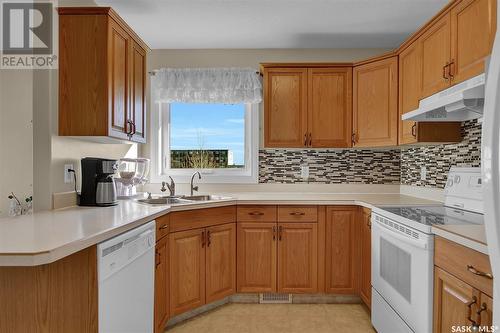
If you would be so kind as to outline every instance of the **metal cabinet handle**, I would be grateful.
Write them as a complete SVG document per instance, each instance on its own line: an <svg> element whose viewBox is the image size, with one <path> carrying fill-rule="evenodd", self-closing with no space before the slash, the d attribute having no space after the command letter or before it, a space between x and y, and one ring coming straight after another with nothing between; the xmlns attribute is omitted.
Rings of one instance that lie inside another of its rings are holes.
<svg viewBox="0 0 500 333"><path fill-rule="evenodd" d="M483 312L487 310L487 305L486 303L482 303L482 304L479 310L476 312L478 317L478 323L481 324L482 322L482 312Z"/></svg>
<svg viewBox="0 0 500 333"><path fill-rule="evenodd" d="M354 133L352 133L351 137L351 141L354 146L356 143L356 134Z"/></svg>
<svg viewBox="0 0 500 333"><path fill-rule="evenodd" d="M411 132L412 135L415 139L416 137L416 129L417 123L415 123L412 125Z"/></svg>
<svg viewBox="0 0 500 333"><path fill-rule="evenodd" d="M472 306L475 304L477 304L477 300L476 296L473 296L471 301L469 301L466 305L468 308L468 312L467 319L471 324L473 327L477 327L478 325L478 323L474 320L472 318Z"/></svg>
<svg viewBox="0 0 500 333"><path fill-rule="evenodd" d="M203 249L205 246L206 241L205 238L205 231L202 231L201 237L202 247Z"/></svg>
<svg viewBox="0 0 500 333"><path fill-rule="evenodd" d="M156 254L156 258L155 267L158 267L161 263L161 253L157 251L154 253Z"/></svg>
<svg viewBox="0 0 500 333"><path fill-rule="evenodd" d="M447 62L446 63L443 67L443 79L448 80L450 78L449 75L449 68L450 64L451 63Z"/></svg>
<svg viewBox="0 0 500 333"><path fill-rule="evenodd" d="M252 216L260 216L264 215L264 213L256 211L252 212L247 213Z"/></svg>
<svg viewBox="0 0 500 333"><path fill-rule="evenodd" d="M455 61L456 60L452 59L448 66L449 68L449 75L450 79L454 80L455 65Z"/></svg>
<svg viewBox="0 0 500 333"><path fill-rule="evenodd" d="M278 240L281 241L282 239L282 232L283 228L284 227L280 226L278 228Z"/></svg>
<svg viewBox="0 0 500 333"><path fill-rule="evenodd" d="M207 247L210 247L211 243L211 233L209 229L207 232Z"/></svg>
<svg viewBox="0 0 500 333"><path fill-rule="evenodd" d="M302 212L297 211L293 212L288 213L293 216L304 216L305 214L305 212Z"/></svg>
<svg viewBox="0 0 500 333"><path fill-rule="evenodd" d="M304 135L304 146L307 146L307 135L308 137L307 131Z"/></svg>
<svg viewBox="0 0 500 333"><path fill-rule="evenodd" d="M312 147L312 133L309 133L309 147Z"/></svg>
<svg viewBox="0 0 500 333"><path fill-rule="evenodd" d="M168 228L168 225L164 225L159 228L160 230L164 230Z"/></svg>
<svg viewBox="0 0 500 333"><path fill-rule="evenodd" d="M471 265L467 265L467 270L472 273L478 276L481 276L489 279L493 279L493 275L490 273L483 272L476 269Z"/></svg>
<svg viewBox="0 0 500 333"><path fill-rule="evenodd" d="M126 123L126 128L125 128L127 136L128 136L129 140L131 139L133 134L132 133L133 129L132 126L132 122L131 120L127 120Z"/></svg>
<svg viewBox="0 0 500 333"><path fill-rule="evenodd" d="M273 235L272 238L273 236L273 241L277 240L276 239L276 226L273 226L272 229Z"/></svg>

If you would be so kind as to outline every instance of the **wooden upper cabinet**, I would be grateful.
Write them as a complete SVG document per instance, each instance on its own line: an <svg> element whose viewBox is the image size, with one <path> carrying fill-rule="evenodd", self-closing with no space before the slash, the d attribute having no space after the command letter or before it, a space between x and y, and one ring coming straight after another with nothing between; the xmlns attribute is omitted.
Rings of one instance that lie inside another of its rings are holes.
<svg viewBox="0 0 500 333"><path fill-rule="evenodd" d="M145 143L146 103L145 94L147 46L123 20L110 7L58 7L59 18L59 136L96 136L127 140Z"/></svg>
<svg viewBox="0 0 500 333"><path fill-rule="evenodd" d="M277 274L276 268L277 262L277 227L275 223L246 223L238 223L237 238L237 288L238 292L277 292L276 278Z"/></svg>
<svg viewBox="0 0 500 333"><path fill-rule="evenodd" d="M326 288L326 293L352 294L356 294L357 288L357 275L356 265L357 265L355 244L357 244L356 233L356 220L358 213L358 207L353 206L345 207L340 206L338 207L327 207L326 216L326 248L325 252Z"/></svg>
<svg viewBox="0 0 500 333"><path fill-rule="evenodd" d="M458 83L484 72L484 61L486 57L490 55L496 30L497 0L461 0L451 11L451 60L450 73L452 84Z"/></svg>
<svg viewBox="0 0 500 333"><path fill-rule="evenodd" d="M416 40L399 54L399 121L399 145L421 143L446 142L459 142L461 139L461 126L460 122L423 122L403 121L401 117L406 113L416 110L419 106L419 102L421 98L421 84L423 67L422 64L422 45L420 40Z"/></svg>
<svg viewBox="0 0 500 333"><path fill-rule="evenodd" d="M159 333L164 331L169 315L169 276L168 272L169 266L168 259L168 237L165 237L156 243L155 258L155 285L154 326L154 331Z"/></svg>
<svg viewBox="0 0 500 333"><path fill-rule="evenodd" d="M236 292L236 223L232 223L210 227L206 229L207 244L206 245L206 302L209 303L233 294Z"/></svg>
<svg viewBox="0 0 500 333"><path fill-rule="evenodd" d="M196 229L192 230L172 233L169 235L170 251L170 313L174 316L205 304L205 229Z"/></svg>
<svg viewBox="0 0 500 333"><path fill-rule="evenodd" d="M131 103L129 117L132 121L134 137L135 141L146 142L146 127L145 123L146 107L145 97L146 91L146 77L147 73L146 64L146 51L138 44L134 41L132 42L131 63L131 91L130 95L131 99Z"/></svg>
<svg viewBox="0 0 500 333"><path fill-rule="evenodd" d="M399 116L399 144L417 143L416 129L417 123L412 121L402 121L401 116L406 113L415 110L419 107L419 102L421 94L422 54L422 50L420 41L416 41L402 52L399 55Z"/></svg>
<svg viewBox="0 0 500 333"><path fill-rule="evenodd" d="M265 147L291 148L312 147L322 148L337 147L351 147L352 111L352 67L322 67L308 68L305 63L303 68L290 68L264 67L264 98L265 128Z"/></svg>
<svg viewBox="0 0 500 333"><path fill-rule="evenodd" d="M398 57L391 57L355 67L354 66L353 79L353 141L355 147L363 147L392 146L397 145L398 138L397 134L398 130Z"/></svg>
<svg viewBox="0 0 500 333"><path fill-rule="evenodd" d="M361 252L361 258L360 262L361 266L360 271L360 296L364 303L370 308L371 306L371 237L371 210L363 207L361 213L360 224L361 230L360 234L361 242L361 247L360 245Z"/></svg>
<svg viewBox="0 0 500 333"><path fill-rule="evenodd" d="M132 130L129 117L130 111L129 109L130 105L129 101L130 95L130 68L129 64L131 43L130 39L126 31L118 24L110 19L109 28L109 80L108 78L111 120L110 127L111 136L115 136L121 138L127 138L127 132Z"/></svg>
<svg viewBox="0 0 500 333"><path fill-rule="evenodd" d="M430 27L419 39L422 49L422 71L420 83L421 83L421 91L422 97L427 97L450 86L449 68L451 49L451 23L450 14L448 13Z"/></svg>
<svg viewBox="0 0 500 333"><path fill-rule="evenodd" d="M304 147L307 140L307 69L287 69L273 68L264 70L264 83L265 133L265 147L277 147L281 148L294 147Z"/></svg>
<svg viewBox="0 0 500 333"><path fill-rule="evenodd" d="M318 270L318 259L317 254L318 250L317 233L317 223L279 223L278 228L278 291L284 293L313 293L317 292Z"/></svg>
<svg viewBox="0 0 500 333"><path fill-rule="evenodd" d="M352 67L345 68L310 68L308 74L308 146L313 147L351 147L352 119Z"/></svg>

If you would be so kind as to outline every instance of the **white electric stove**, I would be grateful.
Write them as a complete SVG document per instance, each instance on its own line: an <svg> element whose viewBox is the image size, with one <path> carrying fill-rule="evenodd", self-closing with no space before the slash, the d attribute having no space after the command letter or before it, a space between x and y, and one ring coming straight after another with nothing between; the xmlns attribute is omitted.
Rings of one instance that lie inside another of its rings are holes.
<svg viewBox="0 0 500 333"><path fill-rule="evenodd" d="M460 225L483 224L483 208L481 175L480 168L462 168L454 167L450 169L445 189L445 204L428 206L377 207L373 209L372 218L372 324L379 333L408 332L424 333L432 332L433 265L433 251L434 237L431 231L433 225L442 225L451 224Z"/></svg>

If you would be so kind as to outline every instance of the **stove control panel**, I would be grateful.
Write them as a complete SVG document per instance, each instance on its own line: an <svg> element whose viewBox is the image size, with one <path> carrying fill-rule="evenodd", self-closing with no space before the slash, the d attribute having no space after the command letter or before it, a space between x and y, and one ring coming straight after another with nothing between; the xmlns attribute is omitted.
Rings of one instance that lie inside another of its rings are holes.
<svg viewBox="0 0 500 333"><path fill-rule="evenodd" d="M459 167L452 167L449 172L444 191L445 197L445 206L454 207L475 212L482 213L483 209L482 183L481 174L481 168L477 167L473 168Z"/></svg>

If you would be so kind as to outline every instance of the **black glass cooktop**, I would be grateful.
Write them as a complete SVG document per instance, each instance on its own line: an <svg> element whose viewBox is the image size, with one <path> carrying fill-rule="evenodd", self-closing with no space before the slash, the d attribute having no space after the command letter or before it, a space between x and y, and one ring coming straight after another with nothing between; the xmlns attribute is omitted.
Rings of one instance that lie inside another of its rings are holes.
<svg viewBox="0 0 500 333"><path fill-rule="evenodd" d="M483 215L481 214L444 206L406 206L404 207L383 207L382 209L398 216L426 225L438 225L461 224L483 224Z"/></svg>

